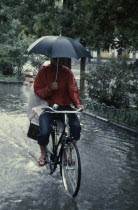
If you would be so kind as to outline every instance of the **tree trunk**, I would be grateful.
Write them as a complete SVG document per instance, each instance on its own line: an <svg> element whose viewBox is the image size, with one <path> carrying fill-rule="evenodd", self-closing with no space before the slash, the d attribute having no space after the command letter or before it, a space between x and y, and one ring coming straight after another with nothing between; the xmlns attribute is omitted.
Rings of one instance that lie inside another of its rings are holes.
<svg viewBox="0 0 138 210"><path fill-rule="evenodd" d="M132 55L132 59L135 63L136 59L136 52L134 51Z"/></svg>
<svg viewBox="0 0 138 210"><path fill-rule="evenodd" d="M91 62L91 58L88 58L88 62L90 63ZM91 56L91 49L89 49L89 52Z"/></svg>
<svg viewBox="0 0 138 210"><path fill-rule="evenodd" d="M19 63L18 68L18 77L21 77L22 67L21 63Z"/></svg>
<svg viewBox="0 0 138 210"><path fill-rule="evenodd" d="M81 58L80 65L80 95L83 99L85 96L85 78L84 80L85 68L86 58Z"/></svg>
<svg viewBox="0 0 138 210"><path fill-rule="evenodd" d="M97 50L97 64L100 64L101 60L101 52L99 47Z"/></svg>
<svg viewBox="0 0 138 210"><path fill-rule="evenodd" d="M122 57L122 55L123 49L121 48L117 50L117 54L118 52L117 57Z"/></svg>

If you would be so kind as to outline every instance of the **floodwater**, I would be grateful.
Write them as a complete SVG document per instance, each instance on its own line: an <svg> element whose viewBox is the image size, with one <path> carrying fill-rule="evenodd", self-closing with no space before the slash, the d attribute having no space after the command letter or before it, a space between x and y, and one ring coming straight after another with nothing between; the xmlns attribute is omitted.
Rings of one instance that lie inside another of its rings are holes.
<svg viewBox="0 0 138 210"><path fill-rule="evenodd" d="M116 128L110 128L107 124L83 115L81 116L82 130L82 136L78 144L81 156L82 168L82 179L80 191L76 199L74 199L64 190L61 178L58 171L53 174L52 176L48 174L46 167L38 167L37 160L39 157L39 148L36 142L26 137L26 135L29 123L26 115L27 101L29 93L29 87L20 85L8 84L0 84L0 168L0 210L73 210L138 210L138 139L131 134L120 130Z"/></svg>

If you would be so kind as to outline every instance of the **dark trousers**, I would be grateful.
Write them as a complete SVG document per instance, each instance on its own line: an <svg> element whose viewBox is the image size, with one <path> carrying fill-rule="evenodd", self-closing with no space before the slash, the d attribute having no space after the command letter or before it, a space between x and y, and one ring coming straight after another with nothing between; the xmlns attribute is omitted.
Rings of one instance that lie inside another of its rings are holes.
<svg viewBox="0 0 138 210"><path fill-rule="evenodd" d="M55 115L56 114L47 113L45 112L41 114L39 118L39 131L38 140L38 144L43 145L47 145L49 143L49 139L50 133L52 129L52 125L54 121ZM74 113L70 113L72 114L66 114L68 115L70 130L70 136L74 138L75 140L79 140L80 138L81 127L80 124L79 120L76 114ZM71 111L72 109L73 108L69 106L66 106L62 107L58 107L57 111L58 110L62 111L66 110ZM64 120L64 114L57 114L59 119L62 121Z"/></svg>

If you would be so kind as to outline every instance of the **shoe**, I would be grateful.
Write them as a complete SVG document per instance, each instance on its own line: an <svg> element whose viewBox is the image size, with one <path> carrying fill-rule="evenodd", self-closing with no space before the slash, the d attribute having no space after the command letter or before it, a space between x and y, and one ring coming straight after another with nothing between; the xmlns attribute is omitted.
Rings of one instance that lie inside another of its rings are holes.
<svg viewBox="0 0 138 210"><path fill-rule="evenodd" d="M74 159L68 158L68 165L71 166L75 165L75 163L76 163Z"/></svg>
<svg viewBox="0 0 138 210"><path fill-rule="evenodd" d="M74 147L73 147L70 145L69 144L68 150L66 152L66 157L68 165L71 166L75 165L75 161L72 157L72 151Z"/></svg>
<svg viewBox="0 0 138 210"><path fill-rule="evenodd" d="M38 161L39 166L44 166L46 163L46 158L44 158L40 157Z"/></svg>

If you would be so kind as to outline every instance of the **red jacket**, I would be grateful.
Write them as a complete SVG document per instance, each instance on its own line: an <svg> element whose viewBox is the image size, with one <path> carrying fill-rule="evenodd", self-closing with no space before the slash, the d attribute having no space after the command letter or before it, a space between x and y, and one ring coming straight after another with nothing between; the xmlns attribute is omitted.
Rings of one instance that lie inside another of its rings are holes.
<svg viewBox="0 0 138 210"><path fill-rule="evenodd" d="M45 99L49 104L50 105L57 104L60 106L66 106L71 104L72 103L75 105L73 106L81 105L81 101L79 97L79 93L77 84L72 72L71 71L70 69L64 66L60 66L58 72L57 82L58 84L58 90L51 90L50 88L51 82L52 84L55 80L56 76L56 67L52 64L51 64L47 66L41 66L41 68L39 70L34 82L34 90L35 94L41 98Z"/></svg>

